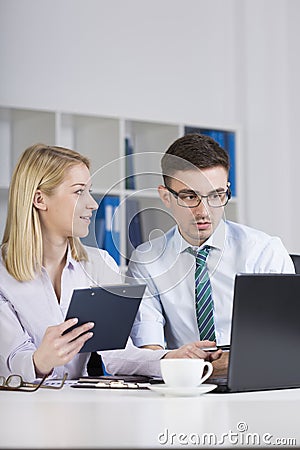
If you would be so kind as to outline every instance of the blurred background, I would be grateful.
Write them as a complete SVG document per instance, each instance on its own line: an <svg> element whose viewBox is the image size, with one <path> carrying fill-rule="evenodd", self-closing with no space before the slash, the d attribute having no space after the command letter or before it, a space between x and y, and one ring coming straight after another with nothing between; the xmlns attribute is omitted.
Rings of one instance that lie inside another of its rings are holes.
<svg viewBox="0 0 300 450"><path fill-rule="evenodd" d="M289 252L300 253L298 184L300 161L299 137L300 71L300 2L296 0L26 0L0 0L0 229L1 237L6 213L7 189L12 168L18 155L29 145L42 139L48 143L75 146L78 151L89 153L89 148L98 168L127 154L128 135L135 152L164 152L169 144L189 126L207 129L228 130L235 133L235 172L237 193L231 218L282 238ZM123 202L132 186L125 182L120 186L99 182L99 199L112 187ZM129 172L124 162L118 164L118 181ZM121 227L126 221L126 213L122 212ZM123 251L128 244L121 238ZM144 196L147 205L151 192Z"/></svg>

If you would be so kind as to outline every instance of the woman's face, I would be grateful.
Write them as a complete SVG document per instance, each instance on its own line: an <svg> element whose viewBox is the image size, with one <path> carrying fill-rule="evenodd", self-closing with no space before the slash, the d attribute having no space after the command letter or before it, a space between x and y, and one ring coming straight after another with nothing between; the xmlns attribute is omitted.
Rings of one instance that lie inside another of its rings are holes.
<svg viewBox="0 0 300 450"><path fill-rule="evenodd" d="M46 208L41 210L40 218L43 232L51 236L55 236L58 238L67 238L71 236L78 237L84 237L88 234L88 230L93 210L97 209L98 205L91 195L90 191L91 185L90 173L88 168L83 163L71 167L67 170L63 181L55 190L51 197L41 193Z"/></svg>

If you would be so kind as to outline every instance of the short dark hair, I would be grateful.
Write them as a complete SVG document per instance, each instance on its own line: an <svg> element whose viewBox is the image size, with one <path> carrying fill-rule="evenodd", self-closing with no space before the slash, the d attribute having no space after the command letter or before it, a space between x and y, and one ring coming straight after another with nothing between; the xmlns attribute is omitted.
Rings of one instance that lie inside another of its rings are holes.
<svg viewBox="0 0 300 450"><path fill-rule="evenodd" d="M165 185L168 185L168 179L172 177L176 171L183 170L189 170L197 168L202 169L219 166L224 167L228 173L229 171L230 163L228 153L212 138L209 136L196 133L192 134L188 134L180 138L173 142L165 153L161 160L162 173Z"/></svg>

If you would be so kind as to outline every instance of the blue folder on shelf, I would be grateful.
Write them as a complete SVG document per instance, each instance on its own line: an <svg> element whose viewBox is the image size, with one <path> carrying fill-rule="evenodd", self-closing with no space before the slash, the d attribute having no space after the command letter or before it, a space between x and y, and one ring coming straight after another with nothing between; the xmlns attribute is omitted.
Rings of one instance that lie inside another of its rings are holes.
<svg viewBox="0 0 300 450"><path fill-rule="evenodd" d="M134 165L134 163L133 159L134 157L134 152L132 143L130 138L126 136L125 141L125 145L126 165L125 163L126 169L126 176L125 183L126 189L135 189Z"/></svg>
<svg viewBox="0 0 300 450"><path fill-rule="evenodd" d="M133 198L127 198L126 201L126 222L127 230L126 228L127 240L127 259L129 258L133 250L139 245L143 242L142 232L141 213L138 200Z"/></svg>
<svg viewBox="0 0 300 450"><path fill-rule="evenodd" d="M119 205L119 197L107 195L102 198L100 202L99 208L97 212L95 223L95 233L98 247L107 250L109 254L113 257L118 265L120 264L120 232L119 213L118 209Z"/></svg>
<svg viewBox="0 0 300 450"><path fill-rule="evenodd" d="M186 126L185 129L185 134L197 133L209 136L215 140L222 148L226 150L229 155L230 162L229 179L231 192L233 197L237 196L236 187L236 174L235 151L235 133L232 131L212 129L201 128Z"/></svg>

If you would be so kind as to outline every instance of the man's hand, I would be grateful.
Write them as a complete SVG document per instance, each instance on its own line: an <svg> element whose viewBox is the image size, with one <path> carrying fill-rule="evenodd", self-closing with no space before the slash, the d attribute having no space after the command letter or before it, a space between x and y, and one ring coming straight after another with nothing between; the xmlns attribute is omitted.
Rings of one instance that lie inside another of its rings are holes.
<svg viewBox="0 0 300 450"><path fill-rule="evenodd" d="M221 356L218 360L219 361L212 360L214 368L214 377L215 375L222 376L226 376L228 371L228 364L229 356L229 352L223 352Z"/></svg>
<svg viewBox="0 0 300 450"><path fill-rule="evenodd" d="M52 371L54 367L64 365L71 361L73 358L80 350L86 341L92 337L93 333L88 331L95 325L91 322L82 325L65 334L62 334L78 322L78 319L70 319L56 326L51 326L47 328L43 338L41 344L33 355L33 360L35 367L37 376L48 374ZM81 337L81 333L85 333Z"/></svg>
<svg viewBox="0 0 300 450"><path fill-rule="evenodd" d="M163 348L162 346L158 345L147 345L140 347L142 348L154 350L162 350Z"/></svg>
<svg viewBox="0 0 300 450"><path fill-rule="evenodd" d="M214 361L220 358L222 354L222 350L212 351L206 351L203 349L207 348L207 349L215 347L215 342L211 341L197 341L192 343L186 344L182 346L175 350L172 350L165 355L164 358L191 358L198 359L196 358L204 359L210 361Z"/></svg>

